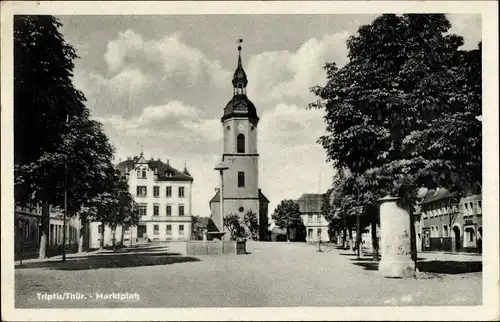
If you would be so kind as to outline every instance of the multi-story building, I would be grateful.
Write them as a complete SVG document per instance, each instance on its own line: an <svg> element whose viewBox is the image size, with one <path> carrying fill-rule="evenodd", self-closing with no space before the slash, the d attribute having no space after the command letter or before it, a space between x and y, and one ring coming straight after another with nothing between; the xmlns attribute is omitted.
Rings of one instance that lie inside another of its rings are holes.
<svg viewBox="0 0 500 322"><path fill-rule="evenodd" d="M37 257L42 233L42 211L40 206L25 206L27 207L16 206L14 211L15 225L15 252L16 258L20 258ZM63 212L59 209L55 207L49 207L49 248L48 253L54 255L62 251L64 228ZM76 216L66 218L66 248L68 252L75 252L77 249L78 241L80 234L80 219Z"/></svg>
<svg viewBox="0 0 500 322"><path fill-rule="evenodd" d="M192 188L193 178L185 167L183 171L179 171L171 166L168 160L164 162L159 159L146 160L142 153L137 157L130 157L116 165L124 177L128 178L129 190L138 206L141 217L138 226L125 228L124 234L124 243L150 241L185 240L189 240L191 236L192 224ZM101 223L95 222L91 224L91 248L99 248L102 229ZM111 245L113 239L120 241L122 233L119 225L114 234L107 225L104 232L104 245Z"/></svg>
<svg viewBox="0 0 500 322"><path fill-rule="evenodd" d="M466 197L460 198L456 192L451 192L447 189L443 188L439 188L435 190L429 190L424 198L420 203L420 227L422 236L421 243L421 247L422 251L431 250L454 251L475 251L477 246L477 235L482 236L482 220L481 195L470 195Z"/></svg>
<svg viewBox="0 0 500 322"><path fill-rule="evenodd" d="M320 239L324 242L329 241L328 228L328 222L321 213L323 198L322 194L308 193L304 194L296 201L299 205L302 219L306 229L306 242L316 242Z"/></svg>

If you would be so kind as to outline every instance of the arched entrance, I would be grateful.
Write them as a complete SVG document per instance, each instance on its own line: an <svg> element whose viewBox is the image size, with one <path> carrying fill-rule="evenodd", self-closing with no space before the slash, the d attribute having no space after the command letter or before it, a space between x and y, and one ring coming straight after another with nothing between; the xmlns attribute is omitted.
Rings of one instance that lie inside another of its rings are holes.
<svg viewBox="0 0 500 322"><path fill-rule="evenodd" d="M454 226L453 229L455 240L455 250L458 251L459 251L461 247L461 243L460 228L458 226Z"/></svg>

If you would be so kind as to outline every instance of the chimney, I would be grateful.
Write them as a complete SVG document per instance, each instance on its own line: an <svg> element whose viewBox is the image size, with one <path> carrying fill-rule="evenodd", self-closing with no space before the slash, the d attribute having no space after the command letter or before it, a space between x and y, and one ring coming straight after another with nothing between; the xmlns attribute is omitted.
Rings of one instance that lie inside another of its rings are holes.
<svg viewBox="0 0 500 322"><path fill-rule="evenodd" d="M152 157L151 156L150 161L154 161L154 158Z"/></svg>
<svg viewBox="0 0 500 322"><path fill-rule="evenodd" d="M131 160L133 159L129 156L128 155L127 160Z"/></svg>

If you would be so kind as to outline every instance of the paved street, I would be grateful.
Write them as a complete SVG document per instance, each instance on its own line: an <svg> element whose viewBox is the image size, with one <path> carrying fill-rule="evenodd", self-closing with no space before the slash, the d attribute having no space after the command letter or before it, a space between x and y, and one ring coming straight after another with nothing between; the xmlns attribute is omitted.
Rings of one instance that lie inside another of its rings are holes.
<svg viewBox="0 0 500 322"><path fill-rule="evenodd" d="M472 255L418 254L422 261L418 278L406 279L390 279L379 276L375 263L367 256L358 261L351 252L338 249L334 246L323 247L324 252L317 252L317 246L292 243L250 243L247 248L250 254L238 256L206 256L186 257L168 253L168 249L161 245L155 244L118 253L91 254L85 257L71 258L66 263L54 262L29 262L15 271L16 287L16 307L196 307L335 306L418 305L475 305L482 303L482 275L480 271L480 257ZM36 293L79 292L94 298L85 300L37 300ZM99 300L94 297L96 292L138 293L140 300Z"/></svg>

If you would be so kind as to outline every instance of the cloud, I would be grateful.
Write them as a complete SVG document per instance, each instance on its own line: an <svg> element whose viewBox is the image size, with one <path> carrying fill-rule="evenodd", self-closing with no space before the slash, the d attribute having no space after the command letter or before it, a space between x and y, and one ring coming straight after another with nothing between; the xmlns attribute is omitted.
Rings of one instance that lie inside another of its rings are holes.
<svg viewBox="0 0 500 322"><path fill-rule="evenodd" d="M349 35L346 31L326 36L320 39L313 38L303 43L297 51L291 52L286 50L280 51L265 52L251 57L246 68L249 79L249 86L248 90L249 96L258 98L264 102L288 102L295 99L300 99L307 100L311 98L310 87L316 85L321 84L325 82L325 74L323 67L326 62L334 62L340 65L344 65L347 61L347 52L346 41Z"/></svg>
<svg viewBox="0 0 500 322"><path fill-rule="evenodd" d="M294 104L289 104L280 103L272 110L265 111L261 116L262 120L259 126L260 140L260 144L267 145L294 146L305 144L315 144L319 137L324 133L325 125L322 117L325 111L320 110L309 110L300 107Z"/></svg>
<svg viewBox="0 0 500 322"><path fill-rule="evenodd" d="M449 33L458 34L464 38L464 42L463 49L475 49L482 38L482 23L480 14L448 14L447 16L452 26L449 31Z"/></svg>
<svg viewBox="0 0 500 322"><path fill-rule="evenodd" d="M106 131L113 141L120 148L124 145L130 145L130 141L143 142L147 142L148 146L163 146L175 151L197 151L201 153L209 153L214 151L218 151L218 143L221 139L220 120L214 119L206 119L202 117L198 108L191 106L179 101L171 101L163 105L145 107L140 114L136 116L126 117L116 114L93 118L102 123Z"/></svg>
<svg viewBox="0 0 500 322"><path fill-rule="evenodd" d="M200 49L191 47L182 42L180 34L170 34L158 40L150 40L144 39L142 35L130 29L118 34L117 38L108 42L107 51L103 56L111 72L117 71L127 66L148 65L150 69L160 68L163 73L162 80L171 79L182 77L188 83L191 85L209 81L211 85L220 85L220 81L229 77L230 72L222 68L219 62L209 60Z"/></svg>
<svg viewBox="0 0 500 322"><path fill-rule="evenodd" d="M314 193L324 192L328 189L333 177L334 171L331 165L326 163L326 155L322 147L316 143L318 139L324 132L325 126L323 122L321 110L307 110L296 105L279 103L274 109L264 112L259 125L259 138L258 147L261 159L258 163L262 164L259 175L260 186L270 201L269 214L273 212L278 203L284 199L294 199L307 192ZM303 187L314 187L309 191L305 191Z"/></svg>

